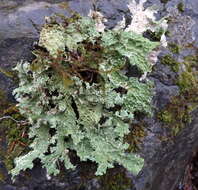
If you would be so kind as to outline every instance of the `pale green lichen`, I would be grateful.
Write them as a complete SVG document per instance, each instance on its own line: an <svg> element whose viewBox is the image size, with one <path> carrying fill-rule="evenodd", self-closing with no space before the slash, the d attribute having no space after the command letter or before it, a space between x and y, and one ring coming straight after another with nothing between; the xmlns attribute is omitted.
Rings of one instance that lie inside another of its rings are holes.
<svg viewBox="0 0 198 190"><path fill-rule="evenodd" d="M30 146L32 150L26 155L16 158L15 162L16 166L11 172L13 176L18 175L20 171L33 167L33 160L39 158L49 174L58 174L60 170L56 167L58 162L64 162L66 168L74 168L67 153L71 150L75 150L77 154L82 161L90 160L99 164L95 175L101 175L105 173L107 169L114 167L114 163L119 163L135 174L139 172L143 165L144 161L137 155L125 152L129 148L129 144L124 142L124 136L129 133L129 125L133 121L135 112L142 112L147 114L151 114L152 84L150 81L140 82L138 78L132 77L127 77L125 74L127 65L135 66L142 73L151 71L151 66L147 61L147 57L149 53L158 43L152 42L133 32L119 31L107 31L103 33L96 32L94 20L86 18L77 17L74 19L64 19L60 25L56 22L46 24L42 30L39 43L41 49L34 52L37 58L31 64L27 62L21 62L17 64L16 69L19 74L20 82L19 86L14 92L21 113L27 117L32 126L29 133L29 137L33 138L33 142ZM54 47L53 40L56 42ZM52 37L54 33L56 37Z"/></svg>
<svg viewBox="0 0 198 190"><path fill-rule="evenodd" d="M65 39L64 34L64 28L62 26L58 26L54 25L54 26L47 27L47 26L43 28L40 34L40 36L39 45L46 48L52 56L56 56L59 50L60 51L64 51L65 46L64 39Z"/></svg>
<svg viewBox="0 0 198 190"><path fill-rule="evenodd" d="M136 33L141 34L145 33L145 31L149 31L155 39L156 42L156 39L161 42L161 46L167 47L166 35L165 37L165 31L167 30L168 24L167 26L167 21L165 17L159 20L156 19L155 14L158 12L159 8L157 5L155 5L145 8L144 4L146 3L146 0L139 0L138 2L135 0L129 0L128 7L132 15L132 20L125 30L126 31L132 31ZM115 27L117 28L125 28L125 24L126 22L124 18L123 17L123 21L118 24L119 25Z"/></svg>

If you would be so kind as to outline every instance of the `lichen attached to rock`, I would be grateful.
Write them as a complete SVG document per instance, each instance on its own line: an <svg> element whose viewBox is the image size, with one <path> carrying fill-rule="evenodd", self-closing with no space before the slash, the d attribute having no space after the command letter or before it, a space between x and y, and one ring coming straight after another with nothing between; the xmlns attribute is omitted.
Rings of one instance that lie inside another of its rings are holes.
<svg viewBox="0 0 198 190"><path fill-rule="evenodd" d="M135 174L139 172L143 165L143 159L137 155L125 152L129 147L128 143L124 142L124 136L129 133L129 126L133 120L135 112L141 112L145 114L151 114L152 110L151 104L152 94L152 83L149 81L140 82L138 77L128 77L125 69L129 66L136 68L142 74L151 71L152 65L148 63L147 58L148 54L156 47L158 43L152 42L138 34L119 30L117 31L106 31L101 33L96 30L94 20L78 16L74 16L70 18L62 18L62 22L57 22L55 16L51 21L44 25L40 35L39 46L34 52L36 58L32 63L24 62L18 63L16 67L20 80L19 87L14 92L20 112L28 119L32 126L28 136L34 140L30 146L31 152L15 159L16 166L11 172L13 176L18 175L20 171L33 167L33 161L38 157L49 174L58 174L60 170L56 167L58 162L63 162L66 168L74 168L69 158L68 152L74 149L82 161L90 160L99 164L95 175L101 175L105 173L107 169L114 167L114 163L119 163Z"/></svg>

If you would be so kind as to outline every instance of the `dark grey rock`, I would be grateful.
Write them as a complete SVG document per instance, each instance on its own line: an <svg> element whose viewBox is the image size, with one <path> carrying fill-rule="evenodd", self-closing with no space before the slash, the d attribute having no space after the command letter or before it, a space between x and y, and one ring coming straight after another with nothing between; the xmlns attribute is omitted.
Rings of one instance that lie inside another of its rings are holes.
<svg viewBox="0 0 198 190"><path fill-rule="evenodd" d="M18 61L25 60L31 60L33 57L31 53L32 48L32 44L35 39L27 38L8 38L0 42L0 67L5 70L12 70ZM7 94L8 100L12 102L14 101L12 94L13 89L16 88L16 81L11 77L7 77L4 73L0 72L0 89L6 92Z"/></svg>
<svg viewBox="0 0 198 190"><path fill-rule="evenodd" d="M95 1L85 0L74 0L69 2L69 7L73 10L79 13L84 16L87 16L89 14L90 10L93 10L94 8L93 2Z"/></svg>
<svg viewBox="0 0 198 190"><path fill-rule="evenodd" d="M107 17L107 23L104 24L108 27L107 28L111 29L116 26L116 25L119 21L123 20L123 17L125 17L127 23L126 24L126 25L130 23L131 19L131 16L127 5L129 1L129 0L110 0L98 0L96 4L96 10L101 11L104 15L106 19Z"/></svg>
<svg viewBox="0 0 198 190"><path fill-rule="evenodd" d="M170 102L170 98L179 94L179 87L175 85L171 86L167 86L164 84L156 80L155 81L155 90L156 94L154 98L153 103L154 104L156 108L160 110L164 108L164 106Z"/></svg>
<svg viewBox="0 0 198 190"><path fill-rule="evenodd" d="M152 73L149 76L155 79L156 79L162 83L167 86L171 86L175 85L175 81L177 77L177 73L173 72L171 68L169 67L171 66L160 64L161 63L157 63L154 68Z"/></svg>
<svg viewBox="0 0 198 190"><path fill-rule="evenodd" d="M17 188L11 185L5 185L4 190L17 190Z"/></svg>
<svg viewBox="0 0 198 190"><path fill-rule="evenodd" d="M34 26L38 26L38 29L43 23L44 25L44 18L45 16L49 16L56 12L64 14L68 16L69 14L67 11L59 7L59 4L55 3L55 2L52 4L44 1L40 2L30 1L32 2L26 1L25 0L23 4L22 5L12 1L14 3L12 6L8 3L6 7L6 2L3 9L0 9L0 27L1 25L0 34L0 41L4 39L11 38L24 38L22 37L33 38L38 37L38 32L36 27ZM11 10L10 12L10 5L11 7L12 12ZM15 6L12 10L12 8L15 4Z"/></svg>
<svg viewBox="0 0 198 190"><path fill-rule="evenodd" d="M26 187L22 187L18 190L30 190Z"/></svg>

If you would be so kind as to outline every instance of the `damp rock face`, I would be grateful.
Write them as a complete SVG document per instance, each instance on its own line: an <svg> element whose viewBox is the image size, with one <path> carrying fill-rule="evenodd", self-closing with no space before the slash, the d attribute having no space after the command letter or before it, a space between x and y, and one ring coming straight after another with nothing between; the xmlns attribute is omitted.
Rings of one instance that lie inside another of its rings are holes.
<svg viewBox="0 0 198 190"><path fill-rule="evenodd" d="M197 149L198 145L196 140L197 128L197 113L196 109L197 101L197 70L198 54L197 50L198 46L198 12L196 0L186 0L182 1L176 0L151 0L143 2L145 8L154 5L158 6L155 16L159 19L164 16L167 16L169 21L166 35L168 47L160 49L157 62L149 76L149 78L155 82L155 97L153 98L154 114L152 118L148 118L137 114L134 124L133 132L138 138L134 140L133 145L130 149L137 151L136 144L140 154L145 160L145 165L141 173L136 177L133 176L123 168L119 166L108 171L106 175L99 177L94 176L96 166L90 162L82 163L75 157L75 153L71 153L71 157L77 165L76 171L63 170L59 176L55 177L46 176L46 171L42 168L38 160L35 161L35 167L31 170L21 173L13 184L7 170L13 167L13 157L18 156L24 148L22 144L17 143L18 140L25 145L29 143L22 134L26 130L22 125L18 131L13 129L18 127L16 122L12 121L2 120L0 124L0 189L7 190L47 190L45 189L68 190L87 190L96 189L103 190L116 189L125 190L129 189L146 190L153 190L157 189L164 190L168 189L173 190L178 184L182 185L182 177L185 167L192 155L192 152ZM15 102L11 92L17 87L17 79L16 75L12 70L16 63L22 59L31 62L34 58L31 52L34 49L35 43L38 39L40 29L44 21L44 17L52 15L54 13L59 13L69 16L76 11L85 16L89 14L90 10L100 11L108 21L104 23L107 28L113 29L125 17L124 28L131 24L133 17L127 5L131 1L115 0L108 1L104 0L94 1L88 0L58 1L46 0L47 1L36 0L28 1L24 0L20 1L18 0L8 1L2 0L0 4L0 116L10 115L17 120L23 120L24 118L20 116L14 106ZM139 144L139 140L143 143Z"/></svg>

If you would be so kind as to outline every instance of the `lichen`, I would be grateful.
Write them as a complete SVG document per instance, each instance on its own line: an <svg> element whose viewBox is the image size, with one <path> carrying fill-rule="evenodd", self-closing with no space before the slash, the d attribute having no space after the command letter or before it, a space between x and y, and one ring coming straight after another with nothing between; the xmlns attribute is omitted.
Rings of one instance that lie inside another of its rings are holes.
<svg viewBox="0 0 198 190"><path fill-rule="evenodd" d="M156 41L161 41L161 45L165 47L167 45L166 42L166 38L164 34L167 29L168 25L167 24L167 20L164 18L163 18L159 20L156 19L155 14L157 13L157 9L156 6L147 7L146 9L144 6L144 2L145 4L146 0L142 0L137 3L138 2L134 0L130 0L128 6L129 9L132 15L132 20L130 24L130 25L127 26L126 31L131 31L135 32L139 34L143 34L146 30L150 31L151 34L155 40Z"/></svg>
<svg viewBox="0 0 198 190"><path fill-rule="evenodd" d="M101 175L105 173L108 168L114 167L114 163L118 163L122 165L130 171L137 175L143 164L143 160L138 155L131 153L125 153L129 146L124 140L124 136L129 133L129 126L133 120L135 112L140 112L146 114L151 115L152 83L147 80L140 82L139 78L126 76L126 67L131 66L136 67L140 74L152 71L152 65L147 62L147 57L151 50L156 47L159 43L149 41L141 36L132 32L120 31L106 31L100 34L95 27L95 23L92 19L81 17L79 15L68 19L64 18L59 24L54 17L42 29L39 41L39 48L33 52L36 58L31 64L27 62L22 62L18 63L15 69L19 72L20 83L18 88L14 90L15 97L19 103L18 106L21 114L27 117L32 126L28 135L35 140L30 146L31 151L23 156L18 157L15 161L16 167L11 171L13 176L17 175L22 170L33 167L33 160L39 158L49 174L58 174L60 170L56 167L58 162L63 162L66 168L74 168L74 166L70 161L68 153L72 150L76 151L79 158L83 161L91 160L99 164L95 175Z"/></svg>

